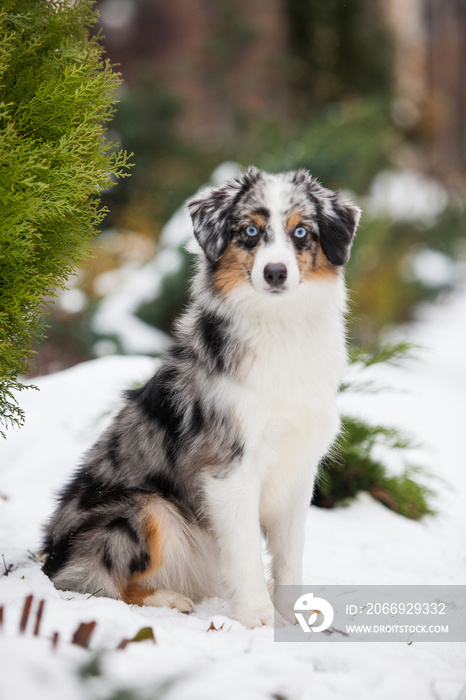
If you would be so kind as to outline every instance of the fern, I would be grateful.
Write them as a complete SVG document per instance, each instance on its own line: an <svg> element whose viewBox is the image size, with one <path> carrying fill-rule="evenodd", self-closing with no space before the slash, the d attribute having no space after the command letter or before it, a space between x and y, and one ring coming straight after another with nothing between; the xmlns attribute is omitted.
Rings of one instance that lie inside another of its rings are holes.
<svg viewBox="0 0 466 700"><path fill-rule="evenodd" d="M411 465L405 460L405 466L401 475L391 475L381 456L384 452L380 447L387 451L396 451L403 457L407 451L416 447L412 438L396 428L373 424L361 419L346 415L342 416L342 429L336 443L331 451L322 462L319 478L316 485L313 502L317 506L330 508L340 503L344 503L362 491L368 492L387 507L411 519L418 519L424 515L433 515L434 511L430 504L434 493L425 483L426 475L420 467ZM378 347L353 349L350 353L350 361L366 368L379 363L399 364L413 353L414 346L406 343L384 344ZM351 381L341 386L341 391L380 391L380 386L376 386L371 382Z"/></svg>

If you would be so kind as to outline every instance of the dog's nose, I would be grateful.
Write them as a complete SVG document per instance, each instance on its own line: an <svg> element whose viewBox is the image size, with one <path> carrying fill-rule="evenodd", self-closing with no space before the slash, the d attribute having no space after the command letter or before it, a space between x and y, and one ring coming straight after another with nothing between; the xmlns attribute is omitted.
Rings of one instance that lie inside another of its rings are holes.
<svg viewBox="0 0 466 700"><path fill-rule="evenodd" d="M282 285L285 281L287 277L287 270L286 266L282 263L270 263L265 266L264 272L264 278L268 284L272 287L278 287Z"/></svg>

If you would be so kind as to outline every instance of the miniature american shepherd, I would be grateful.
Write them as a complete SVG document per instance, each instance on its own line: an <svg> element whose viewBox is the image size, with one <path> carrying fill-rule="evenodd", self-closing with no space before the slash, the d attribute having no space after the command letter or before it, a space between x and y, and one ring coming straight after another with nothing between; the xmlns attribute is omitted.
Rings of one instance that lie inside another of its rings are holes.
<svg viewBox="0 0 466 700"><path fill-rule="evenodd" d="M118 598L131 604L172 607L187 613L204 597L217 596L230 601L232 614L248 628L274 624L273 584L301 584L305 521L320 460L329 449L340 427L335 398L346 363L344 318L346 297L343 273L361 211L341 195L323 187L305 170L270 175L253 167L218 188L204 190L187 203L199 249L197 269L192 282L190 305L177 322L172 345L158 371L143 387L127 391L124 407L85 457L84 462L60 494L58 506L46 528L44 571L58 588ZM266 580L261 552L264 536L271 559L270 581ZM291 610L279 610L280 621L294 620Z"/></svg>

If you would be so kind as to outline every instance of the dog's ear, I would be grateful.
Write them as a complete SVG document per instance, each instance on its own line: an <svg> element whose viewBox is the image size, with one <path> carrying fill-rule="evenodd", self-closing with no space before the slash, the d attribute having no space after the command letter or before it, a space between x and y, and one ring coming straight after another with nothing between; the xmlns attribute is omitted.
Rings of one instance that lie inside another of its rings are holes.
<svg viewBox="0 0 466 700"><path fill-rule="evenodd" d="M214 262L219 260L227 248L231 240L231 218L236 206L241 198L261 177L261 173L257 168L250 166L247 171L240 175L227 181L224 185L218 188L207 188L203 190L187 203L188 208L193 224L194 233L208 260Z"/></svg>
<svg viewBox="0 0 466 700"><path fill-rule="evenodd" d="M353 240L361 215L361 209L348 200L341 194L332 192L331 197L327 200L329 204L323 208L318 224L320 233L320 241L323 252L331 264L338 266L344 265L348 261Z"/></svg>
<svg viewBox="0 0 466 700"><path fill-rule="evenodd" d="M323 187L305 170L298 170L294 176L295 182L304 184L308 195L315 207L317 223L319 230L320 244L325 255L331 264L337 266L343 265L348 261L353 240L361 215L361 209L341 194Z"/></svg>

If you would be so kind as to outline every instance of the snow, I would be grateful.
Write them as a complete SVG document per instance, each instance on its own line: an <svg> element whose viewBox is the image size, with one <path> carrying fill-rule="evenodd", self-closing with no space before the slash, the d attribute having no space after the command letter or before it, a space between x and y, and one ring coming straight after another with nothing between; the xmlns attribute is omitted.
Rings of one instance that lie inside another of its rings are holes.
<svg viewBox="0 0 466 700"><path fill-rule="evenodd" d="M447 205L449 198L448 193L440 183L432 178L413 170L390 171L386 170L377 174L372 183L365 207L368 213L374 215L384 215L393 220L417 220L431 225Z"/></svg>
<svg viewBox="0 0 466 700"><path fill-rule="evenodd" d="M122 389L149 378L158 363L149 357L112 356L81 364L56 374L34 380L41 392L29 391L19 395L28 420L21 431L13 430L0 446L1 483L0 514L0 551L14 568L8 576L0 576L0 604L4 604L4 624L0 639L0 700L27 697L51 700L108 699L125 690L133 690L138 698L161 697L176 700L311 698L322 700L414 700L460 700L466 691L466 644L448 643L283 644L274 643L272 628L247 630L228 616L228 604L218 599L205 600L190 617L165 609L131 607L119 601L56 590L30 555L39 547L41 526L52 510L53 494L75 469L81 453L90 446L118 408ZM466 411L466 290L435 306L426 306L417 324L396 333L423 346L417 358L400 367L375 367L370 371L374 380L391 388L380 394L341 396L341 410L405 428L423 445L412 455L434 473L439 515L414 523L392 512L363 493L350 506L327 510L310 507L306 533L305 582L326 584L397 583L466 584L465 517L466 480L464 430ZM89 651L69 643L79 623L97 621ZM130 643L123 652L116 646L145 626L152 626L157 642ZM24 635L17 631L26 594L34 594L31 619ZM40 636L31 634L37 602L46 600ZM97 656L101 675L81 676L78 670ZM49 638L56 631L61 636L54 652ZM207 631L212 622L215 628L220 631Z"/></svg>
<svg viewBox="0 0 466 700"><path fill-rule="evenodd" d="M116 336L120 341L123 351L128 354L137 353L160 353L165 351L169 344L169 337L163 332L144 322L136 316L137 309L145 302L157 297L160 293L161 279L166 270L160 266L159 255L144 266L138 266L128 262L117 270L106 272L99 276L96 281L96 289L101 293L106 295L96 312L92 322L93 329L100 335Z"/></svg>
<svg viewBox="0 0 466 700"><path fill-rule="evenodd" d="M408 256L402 264L402 273L405 280L409 282L418 281L425 287L435 290L442 288L446 288L453 287L464 279L464 262L455 260L437 250L426 248L421 250L415 251Z"/></svg>
<svg viewBox="0 0 466 700"><path fill-rule="evenodd" d="M81 312L87 307L87 298L83 291L75 287L73 288L64 290L59 293L58 303L60 307L70 314Z"/></svg>

